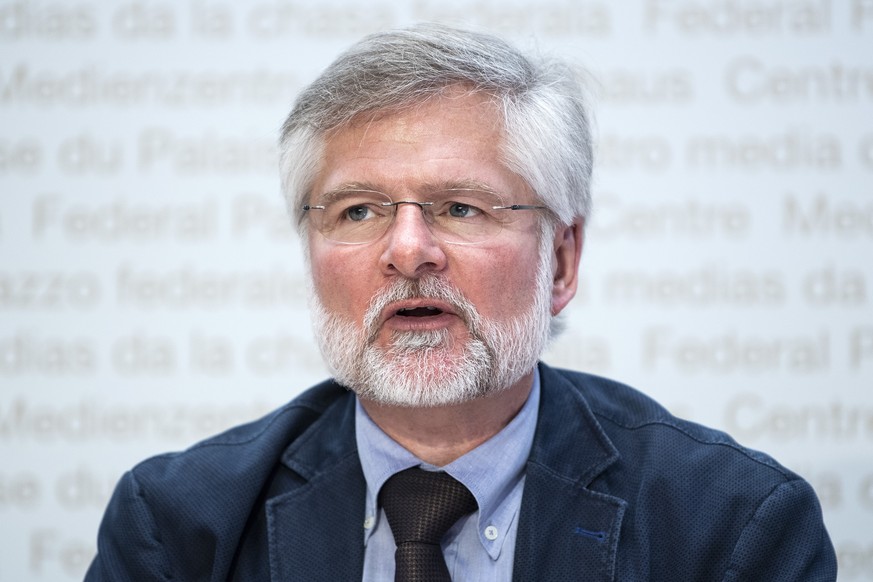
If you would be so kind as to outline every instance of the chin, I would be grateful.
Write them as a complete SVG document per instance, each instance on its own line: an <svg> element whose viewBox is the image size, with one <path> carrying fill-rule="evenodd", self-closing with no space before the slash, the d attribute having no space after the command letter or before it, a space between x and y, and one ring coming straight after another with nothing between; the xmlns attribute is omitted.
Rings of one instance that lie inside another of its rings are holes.
<svg viewBox="0 0 873 582"><path fill-rule="evenodd" d="M435 333L404 334L404 340L400 346L396 341L387 351L370 346L363 352L363 361L356 378L349 384L359 396L386 405L420 408L455 405L483 397L493 391L492 373L494 358L482 341L470 340L464 343L462 349L452 341L446 341L447 332L437 329Z"/></svg>

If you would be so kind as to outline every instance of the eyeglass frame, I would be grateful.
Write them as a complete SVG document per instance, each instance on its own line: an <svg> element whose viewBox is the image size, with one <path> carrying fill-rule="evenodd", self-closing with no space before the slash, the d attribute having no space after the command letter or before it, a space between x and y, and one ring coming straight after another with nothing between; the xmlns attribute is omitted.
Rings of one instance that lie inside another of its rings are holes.
<svg viewBox="0 0 873 582"><path fill-rule="evenodd" d="M412 204L418 206L424 215L425 206L432 206L434 201L423 201L407 200L393 201L390 195L382 191L363 188L356 188L348 191L355 192L378 194L387 198L390 202L379 202L380 207L394 207L394 213L390 222L383 233L371 240L353 242L336 240L329 237L319 230L322 235L329 240L338 244L353 245L363 245L375 242L388 231L396 218L399 206L403 204ZM520 204L514 203L509 205L491 206L490 210L551 210L547 205ZM492 195L502 202L502 198L493 191L481 188L444 188L441 192L465 191L470 192L482 192ZM480 241L468 242L445 240L431 231L438 238L448 244L473 245L484 242L487 238ZM328 205L317 205L305 204L301 207L304 212L312 210L325 210Z"/></svg>

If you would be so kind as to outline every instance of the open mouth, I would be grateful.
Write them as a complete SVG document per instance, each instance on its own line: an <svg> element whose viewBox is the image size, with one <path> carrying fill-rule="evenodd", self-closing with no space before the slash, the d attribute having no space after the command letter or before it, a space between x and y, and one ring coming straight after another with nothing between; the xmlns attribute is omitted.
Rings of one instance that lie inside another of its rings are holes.
<svg viewBox="0 0 873 582"><path fill-rule="evenodd" d="M442 314L443 310L433 306L420 306L422 307L406 308L402 308L397 311L395 315L402 317L413 317L417 318L434 316Z"/></svg>

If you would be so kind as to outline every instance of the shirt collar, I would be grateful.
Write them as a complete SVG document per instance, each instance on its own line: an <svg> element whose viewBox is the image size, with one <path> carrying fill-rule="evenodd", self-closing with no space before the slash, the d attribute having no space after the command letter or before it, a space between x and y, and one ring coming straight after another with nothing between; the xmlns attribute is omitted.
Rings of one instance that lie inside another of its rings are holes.
<svg viewBox="0 0 873 582"><path fill-rule="evenodd" d="M365 544L378 523L379 513L377 504L378 494L385 481L397 472L416 466L431 470L443 470L465 485L473 493L478 505L478 535L481 543L492 559L497 559L508 531L517 516L525 464L529 456L537 421L540 393L539 370L534 368L532 388L528 398L517 415L499 432L488 440L446 466L439 468L423 462L383 432L369 417L358 400L356 407L355 425L358 452L367 486L366 507ZM489 540L484 531L492 525L498 533L497 538Z"/></svg>

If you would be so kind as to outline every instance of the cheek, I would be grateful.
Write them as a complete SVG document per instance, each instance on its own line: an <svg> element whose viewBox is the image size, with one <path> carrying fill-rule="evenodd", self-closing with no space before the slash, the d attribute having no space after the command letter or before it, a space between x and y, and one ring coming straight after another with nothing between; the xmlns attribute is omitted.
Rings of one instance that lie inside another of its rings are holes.
<svg viewBox="0 0 873 582"><path fill-rule="evenodd" d="M325 307L338 312L359 312L369 301L372 293L368 293L368 285L369 279L366 259L356 256L349 256L340 248L325 252L321 250L313 250L311 255L313 284L317 293Z"/></svg>
<svg viewBox="0 0 873 582"><path fill-rule="evenodd" d="M536 287L536 278L539 260L538 252L527 252L517 249L513 252L504 248L494 250L472 265L461 279L455 282L463 289L468 288L469 298L477 303L477 307L483 315L492 317L506 314L507 310L513 311L533 300ZM473 282L474 287L468 287L463 281Z"/></svg>

